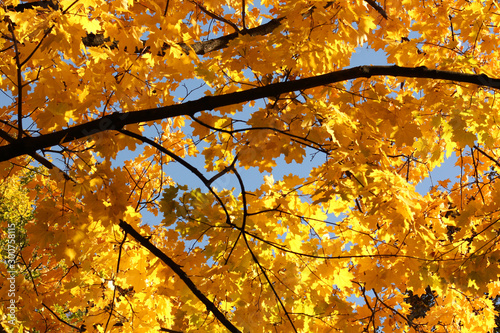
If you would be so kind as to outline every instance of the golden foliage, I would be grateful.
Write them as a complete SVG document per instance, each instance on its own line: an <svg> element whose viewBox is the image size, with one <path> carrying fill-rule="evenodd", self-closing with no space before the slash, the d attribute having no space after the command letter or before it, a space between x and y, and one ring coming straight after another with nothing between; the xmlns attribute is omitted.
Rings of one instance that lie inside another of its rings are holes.
<svg viewBox="0 0 500 333"><path fill-rule="evenodd" d="M0 6L0 86L6 97L0 109L0 200L4 265L0 270L1 326L20 332L337 332L493 332L496 314L493 301L500 293L500 214L499 149L500 8L496 1L443 0L439 2L351 0L327 1L265 1L73 0L26 2L11 0ZM426 194L418 193L415 187L448 158L455 157L457 177L438 182ZM364 48L381 51L393 67L369 66L348 70L353 54ZM9 257L9 238L15 240L15 260ZM169 173L173 164L184 168L182 173ZM8 238L11 223L20 237ZM15 322L8 307L12 302L16 306Z"/></svg>

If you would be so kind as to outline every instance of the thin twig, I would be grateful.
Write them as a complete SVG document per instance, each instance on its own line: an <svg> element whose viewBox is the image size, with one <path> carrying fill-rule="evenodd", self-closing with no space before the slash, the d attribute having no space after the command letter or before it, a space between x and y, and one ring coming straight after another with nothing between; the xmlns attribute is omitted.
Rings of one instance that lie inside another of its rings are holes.
<svg viewBox="0 0 500 333"><path fill-rule="evenodd" d="M57 320L74 329L78 331L78 332L82 332L82 329L75 326L67 322L62 319L51 309L44 303L42 303L42 307L43 305Z"/></svg>
<svg viewBox="0 0 500 333"><path fill-rule="evenodd" d="M298 332L290 316L290 315L277 292L273 286L273 285L263 267L260 263L258 259L252 250L249 243L245 232L243 232L243 238L251 255L253 260L258 266L260 270L263 274L268 284L275 296L278 302L285 313L286 316L292 327L294 332Z"/></svg>
<svg viewBox="0 0 500 333"><path fill-rule="evenodd" d="M125 242L127 238L128 233L125 231L124 233L124 237L120 244L119 248L119 252L117 262L117 266L115 276L112 280L113 286L113 294L109 312L109 314L105 327L104 332L106 332L111 318L113 313L117 287L115 284L115 280L116 276L118 276L121 257L122 253L122 249Z"/></svg>
<svg viewBox="0 0 500 333"><path fill-rule="evenodd" d="M70 9L80 0L76 0L68 6L65 10L63 10L62 14L66 14L69 10Z"/></svg>
<svg viewBox="0 0 500 333"><path fill-rule="evenodd" d="M169 4L170 0L167 0L165 8L163 15L166 16L167 16L168 8L169 8Z"/></svg>
<svg viewBox="0 0 500 333"><path fill-rule="evenodd" d="M478 151L483 155L489 159L493 162L499 167L500 167L500 162L485 152L476 145L474 145L474 148Z"/></svg>
<svg viewBox="0 0 500 333"><path fill-rule="evenodd" d="M246 17L246 4L245 0L242 0L242 23L243 31L246 31L246 21L245 23Z"/></svg>
<svg viewBox="0 0 500 333"><path fill-rule="evenodd" d="M232 164L232 170L238 180L242 197L243 213L242 221L242 225L239 233L229 254L225 261L226 265L228 263L231 256L233 252L236 247L238 242L245 230L248 214L246 196L246 191L243 180L242 179L240 175L234 167L234 164Z"/></svg>
<svg viewBox="0 0 500 333"><path fill-rule="evenodd" d="M17 96L18 97L17 104L17 111L18 129L18 133L17 138L19 141L22 137L23 132L22 115L23 93L22 70L22 65L20 59L20 52L18 46L18 42L14 30L14 24L9 20L9 29L12 35L15 53L16 70L17 80L17 91L18 89Z"/></svg>
<svg viewBox="0 0 500 333"><path fill-rule="evenodd" d="M477 170L478 164L480 163L478 159L476 162L476 159L474 155L474 151L473 148L470 148L473 162L474 170L474 182L478 190L483 202L483 204L485 204L485 200L481 187L479 183L479 174Z"/></svg>
<svg viewBox="0 0 500 333"><path fill-rule="evenodd" d="M235 31L235 32L239 34L241 32L239 28L235 24L224 18L210 11L201 4L200 2L190 1L190 2L194 4L204 13L214 19L222 22L232 27Z"/></svg>
<svg viewBox="0 0 500 333"><path fill-rule="evenodd" d="M404 315L394 308L387 305L379 296L375 290L375 289L372 288L372 292L373 292L377 300L388 309L392 311L399 316L408 323L408 325L416 330L417 329L415 324L412 323L410 319L409 319Z"/></svg>

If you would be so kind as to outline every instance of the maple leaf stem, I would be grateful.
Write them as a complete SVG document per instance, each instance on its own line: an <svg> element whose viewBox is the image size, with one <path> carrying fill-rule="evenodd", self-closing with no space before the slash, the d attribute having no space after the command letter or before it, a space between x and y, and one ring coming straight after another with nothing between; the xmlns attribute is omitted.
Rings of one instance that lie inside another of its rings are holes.
<svg viewBox="0 0 500 333"><path fill-rule="evenodd" d="M233 325L217 307L214 303L209 300L197 287L194 283L182 269L181 266L176 263L168 256L143 236L136 231L131 225L120 219L119 225L123 231L131 235L134 239L158 258L172 270L185 284L191 291L206 307L208 311L212 312L222 325L224 325L230 332L237 333L242 333L239 329Z"/></svg>

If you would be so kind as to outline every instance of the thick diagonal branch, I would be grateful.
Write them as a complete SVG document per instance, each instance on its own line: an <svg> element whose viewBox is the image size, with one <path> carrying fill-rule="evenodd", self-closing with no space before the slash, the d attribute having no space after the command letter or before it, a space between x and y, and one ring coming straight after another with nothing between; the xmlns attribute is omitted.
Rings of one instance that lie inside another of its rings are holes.
<svg viewBox="0 0 500 333"><path fill-rule="evenodd" d="M215 305L215 304L208 299L197 287L182 269L181 266L176 263L169 257L147 239L141 235L130 225L121 219L119 225L124 232L130 235L145 248L147 249L171 269L173 270L176 275L180 278L193 293L206 307L208 311L212 312L222 325L224 325L230 332L237 333L241 333L241 331L233 325Z"/></svg>
<svg viewBox="0 0 500 333"><path fill-rule="evenodd" d="M242 91L215 96L206 96L197 100L184 103L137 111L132 111L124 113L114 113L95 120L55 132L34 137L25 137L13 143L0 147L0 161L6 161L19 156L32 153L38 150L88 137L94 134L110 130L121 130L125 125L151 121L155 121L180 116L192 116L198 112L251 101L268 97L272 97L289 92L303 90L334 83L359 78L368 78L374 76L386 76L443 80L465 83L470 83L496 89L500 89L500 79L491 78L483 74L478 75L431 69L424 67L374 66L361 66L303 79L272 84Z"/></svg>

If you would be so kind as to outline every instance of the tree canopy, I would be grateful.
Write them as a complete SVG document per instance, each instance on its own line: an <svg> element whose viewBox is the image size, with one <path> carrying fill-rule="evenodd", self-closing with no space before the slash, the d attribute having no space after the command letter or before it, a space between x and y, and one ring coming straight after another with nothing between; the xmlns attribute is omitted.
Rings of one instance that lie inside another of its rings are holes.
<svg viewBox="0 0 500 333"><path fill-rule="evenodd" d="M28 332L494 332L500 296L500 98L500 4L496 1L442 0L438 1L362 0L309 1L183 0L72 0L24 2L5 0L0 7L0 86L3 93L0 120L0 202L2 238L0 330ZM453 155L458 176L434 184L427 193L419 193L415 187ZM363 47L386 55L387 65L351 66L352 56ZM173 163L185 169L181 175L167 172ZM185 178L196 179L200 187L185 185Z"/></svg>

